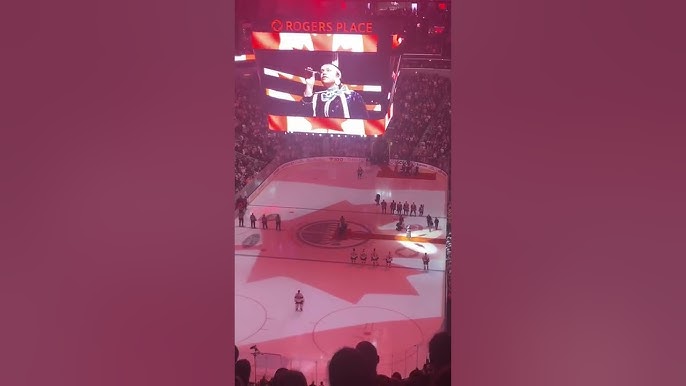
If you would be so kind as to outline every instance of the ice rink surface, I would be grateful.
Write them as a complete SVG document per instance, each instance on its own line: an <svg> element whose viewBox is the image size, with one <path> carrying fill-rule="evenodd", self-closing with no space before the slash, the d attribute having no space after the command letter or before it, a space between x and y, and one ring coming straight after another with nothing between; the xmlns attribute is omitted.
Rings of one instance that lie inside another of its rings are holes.
<svg viewBox="0 0 686 386"><path fill-rule="evenodd" d="M404 377L415 367L422 367L427 357L428 341L440 328L443 321L445 282L445 229L447 177L441 173L420 167L421 178L394 175L375 166L368 166L361 159L322 157L289 163L276 170L250 198L244 227L235 227L236 307L235 338L242 358L249 359L253 367L251 379L270 378L278 366L301 370L310 382L327 384L326 368L330 355L343 346L354 347L360 340L368 340L376 345L380 359L378 373L389 375L398 370ZM424 216L405 216L405 225L411 225L411 238L407 238L407 230L396 231L397 215L383 214L374 199L377 192L390 206L391 200L425 205ZM368 255L375 249L379 256L378 267L368 257L366 264L350 262L350 254L353 248L359 253L364 249ZM303 312L295 312L294 295L298 289L305 295ZM439 230L427 228L426 214L439 217ZM344 236L337 233L337 225L341 216L345 217L349 230ZM426 253L430 256L429 270L423 270L422 256ZM275 230L274 215L281 215L282 230ZM259 219L264 213L267 217L269 229L264 230ZM258 218L256 229L250 228L250 213ZM394 259L388 268L385 259L389 251ZM362 178L356 177L358 165L365 169ZM260 354L253 355L252 345L257 345Z"/></svg>

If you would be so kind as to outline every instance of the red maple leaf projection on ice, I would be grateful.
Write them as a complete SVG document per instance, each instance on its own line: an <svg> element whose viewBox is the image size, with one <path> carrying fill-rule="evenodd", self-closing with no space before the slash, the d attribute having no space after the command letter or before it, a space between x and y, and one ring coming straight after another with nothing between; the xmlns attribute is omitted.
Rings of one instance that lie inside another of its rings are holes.
<svg viewBox="0 0 686 386"><path fill-rule="evenodd" d="M282 231L275 230L273 221L269 222L269 230L256 229L246 240L261 238L260 252L247 280L253 282L276 277L287 277L322 290L334 296L355 304L366 294L383 294L414 295L418 294L406 277L421 274L420 270L394 265L389 269L385 267L385 258L389 250L394 258L403 257L421 259L421 253L404 247L399 241L404 238L404 233L395 230L394 224L399 220L397 215L382 214L379 205L356 205L343 201L325 208L309 212L300 217L287 221L282 221ZM428 241L422 238L424 217L405 217L405 224L413 224L413 240ZM364 247L368 256L366 265L361 264L360 258L355 265L350 263L350 253L353 246L359 254ZM350 228L344 237L337 236L337 225L343 215ZM262 212L270 216L280 212L282 217L293 208L269 208ZM370 257L372 248L376 248L379 258L379 265L373 268ZM240 254L241 249L254 249L246 244L245 248L237 245L236 252ZM262 214L257 207L255 212L258 219ZM418 242L416 249L421 250L422 245ZM444 240L434 240L440 244Z"/></svg>

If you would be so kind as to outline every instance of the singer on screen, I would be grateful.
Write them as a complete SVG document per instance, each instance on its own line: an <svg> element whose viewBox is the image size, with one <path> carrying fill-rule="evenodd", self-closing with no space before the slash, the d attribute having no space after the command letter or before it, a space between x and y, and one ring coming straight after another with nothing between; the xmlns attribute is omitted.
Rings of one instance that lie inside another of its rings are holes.
<svg viewBox="0 0 686 386"><path fill-rule="evenodd" d="M302 102L307 115L311 114L315 117L321 117L363 119L368 119L368 115L365 102L362 96L357 92L349 89L341 83L342 72L336 65L327 63L321 66L320 79L325 89L322 91L314 92L315 77L318 72L314 71L310 68L306 69L310 72L310 77L305 79L306 86Z"/></svg>

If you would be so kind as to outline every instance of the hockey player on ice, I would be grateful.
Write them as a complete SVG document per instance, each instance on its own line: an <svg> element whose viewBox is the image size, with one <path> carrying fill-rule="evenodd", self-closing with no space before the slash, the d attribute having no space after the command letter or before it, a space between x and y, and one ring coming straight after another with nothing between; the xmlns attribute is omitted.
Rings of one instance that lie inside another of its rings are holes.
<svg viewBox="0 0 686 386"><path fill-rule="evenodd" d="M304 297L302 293L298 290L294 298L296 311L303 311Z"/></svg>
<svg viewBox="0 0 686 386"><path fill-rule="evenodd" d="M371 254L371 257L372 265L377 266L378 264L379 257L375 249L376 248L374 248Z"/></svg>

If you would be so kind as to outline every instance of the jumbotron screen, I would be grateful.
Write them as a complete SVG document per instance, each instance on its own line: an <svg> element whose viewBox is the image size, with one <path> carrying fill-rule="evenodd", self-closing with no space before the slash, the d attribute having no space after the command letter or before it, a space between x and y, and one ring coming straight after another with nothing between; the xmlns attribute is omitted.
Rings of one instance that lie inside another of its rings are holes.
<svg viewBox="0 0 686 386"><path fill-rule="evenodd" d="M383 134L392 116L392 98L398 60L390 55L391 36L380 44L378 35L373 34L290 32L253 32L252 41L260 82L260 86L264 91L264 105L268 115L268 126L270 130L290 132L324 133L368 136Z"/></svg>

